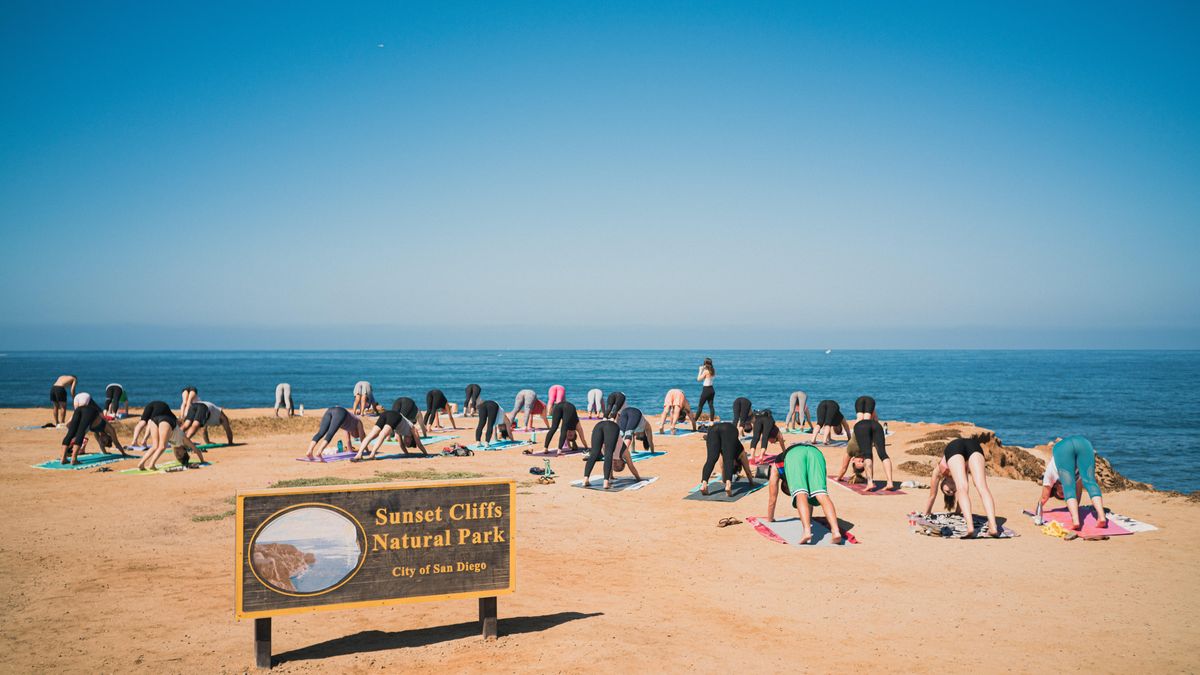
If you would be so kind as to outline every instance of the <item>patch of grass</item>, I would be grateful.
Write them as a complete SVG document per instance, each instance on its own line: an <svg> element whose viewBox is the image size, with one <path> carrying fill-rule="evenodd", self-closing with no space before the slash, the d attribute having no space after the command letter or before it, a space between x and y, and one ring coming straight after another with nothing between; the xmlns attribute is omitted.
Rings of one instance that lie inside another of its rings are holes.
<svg viewBox="0 0 1200 675"><path fill-rule="evenodd" d="M193 515L191 518L192 522L206 522L219 521L232 516L236 515L236 510L228 510L218 514Z"/></svg>
<svg viewBox="0 0 1200 675"><path fill-rule="evenodd" d="M462 471L444 471L431 470L420 471L376 472L373 477L363 478L325 476L310 478L303 478L283 480L272 483L267 487L276 488L346 485L409 480L451 480L483 477L484 474Z"/></svg>
<svg viewBox="0 0 1200 675"><path fill-rule="evenodd" d="M453 471L443 472L430 469L423 471L377 472L375 475L384 480L447 480L477 478L485 476L483 474L464 471Z"/></svg>
<svg viewBox="0 0 1200 675"><path fill-rule="evenodd" d="M923 476L927 476L932 472L933 466L933 462L920 462L911 460L901 463L898 467L900 470L913 475Z"/></svg>
<svg viewBox="0 0 1200 675"><path fill-rule="evenodd" d="M950 429L941 429L929 433L916 441L919 442L925 442L939 440L950 440L963 437L961 431Z"/></svg>
<svg viewBox="0 0 1200 675"><path fill-rule="evenodd" d="M931 456L941 456L944 452L946 446L949 442L936 442L926 443L917 447L912 448L908 450L909 454Z"/></svg>

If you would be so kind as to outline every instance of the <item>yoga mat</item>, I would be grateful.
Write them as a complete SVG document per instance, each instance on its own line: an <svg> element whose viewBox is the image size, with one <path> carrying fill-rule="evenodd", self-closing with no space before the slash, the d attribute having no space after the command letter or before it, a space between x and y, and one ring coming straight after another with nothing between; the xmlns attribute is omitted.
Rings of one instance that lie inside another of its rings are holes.
<svg viewBox="0 0 1200 675"><path fill-rule="evenodd" d="M457 436L449 435L438 435L434 436L421 437L422 444L429 444L441 442L458 438ZM395 445L398 444L398 440L392 438L384 441L385 444L391 444Z"/></svg>
<svg viewBox="0 0 1200 675"><path fill-rule="evenodd" d="M205 444L200 444L196 446L198 450L202 451L206 451L212 449L226 447L230 447L235 444L223 443L207 443Z"/></svg>
<svg viewBox="0 0 1200 675"><path fill-rule="evenodd" d="M532 442L528 440L505 440L503 441L493 441L490 445L486 446L482 443L466 446L473 451L497 451L517 447L532 445Z"/></svg>
<svg viewBox="0 0 1200 675"><path fill-rule="evenodd" d="M581 449L577 450L567 449L565 450L561 450L556 456L552 451L547 450L530 453L529 456L540 457L547 457L551 458L581 454L585 452L585 451Z"/></svg>
<svg viewBox="0 0 1200 675"><path fill-rule="evenodd" d="M1124 515L1109 512L1109 520L1121 525L1125 529L1133 533L1156 531L1160 529L1155 526Z"/></svg>
<svg viewBox="0 0 1200 675"><path fill-rule="evenodd" d="M638 462L649 459L665 455L667 451L639 451L631 453L632 462Z"/></svg>
<svg viewBox="0 0 1200 675"><path fill-rule="evenodd" d="M892 491L884 490L888 482L879 480L874 481L874 485L877 489L869 492L867 484L854 484L845 479L841 480L836 480L831 475L828 480L850 491L863 496L885 496L904 495L906 493L899 489Z"/></svg>
<svg viewBox="0 0 1200 675"><path fill-rule="evenodd" d="M603 478L593 478L590 482L588 489L603 492L618 492L639 490L657 481L659 477L645 477L640 481L636 481L632 477L620 476L613 479L611 488L607 490L603 489ZM583 480L571 481L571 487L579 488L583 488Z"/></svg>
<svg viewBox="0 0 1200 675"><path fill-rule="evenodd" d="M669 431L664 433L663 435L668 436L680 437L690 435L698 432L694 432L689 429L673 429Z"/></svg>
<svg viewBox="0 0 1200 675"><path fill-rule="evenodd" d="M374 459L379 460L402 459L428 459L439 456L438 454L434 453L427 455L423 455L418 452L414 454L406 454L401 452L384 455L377 455Z"/></svg>
<svg viewBox="0 0 1200 675"><path fill-rule="evenodd" d="M772 541L779 543L799 546L799 542L803 535L803 526L798 517L771 522L755 517L747 517L746 522L751 525L757 533ZM832 535L825 517L814 517L811 522L812 540L804 546L833 546ZM849 530L851 526L847 525L841 528L845 543L856 544L860 543Z"/></svg>
<svg viewBox="0 0 1200 675"><path fill-rule="evenodd" d="M785 433L797 434L804 433L812 433L813 430L812 427L806 427L804 428L792 428L788 429L786 428L782 431Z"/></svg>
<svg viewBox="0 0 1200 675"><path fill-rule="evenodd" d="M18 426L14 428L17 430L31 430L50 429L57 428L52 425L48 427L41 425L27 425L23 426Z"/></svg>
<svg viewBox="0 0 1200 675"><path fill-rule="evenodd" d="M140 452L144 452L149 450L151 446L145 445L131 445L126 447L128 450L132 450Z"/></svg>
<svg viewBox="0 0 1200 675"><path fill-rule="evenodd" d="M118 454L92 453L82 454L78 457L79 465L66 464L66 465L61 464L60 459L50 460L39 464L33 465L33 468L56 470L80 470L111 463L127 459L134 459L134 457L125 457Z"/></svg>
<svg viewBox="0 0 1200 675"><path fill-rule="evenodd" d="M827 447L845 447L848 442L846 441L831 441L828 443L817 443L816 445Z"/></svg>
<svg viewBox="0 0 1200 675"><path fill-rule="evenodd" d="M171 461L166 463L158 465L155 470L145 470L136 468L128 469L120 471L121 474L132 475L148 475L165 474L167 469L169 469L181 466L178 461ZM192 469L198 466L211 466L211 461L198 464L191 464Z"/></svg>
<svg viewBox="0 0 1200 675"><path fill-rule="evenodd" d="M1083 521L1081 530L1077 531L1078 535L1086 538L1104 536L1117 536L1134 534L1110 516L1108 528L1098 528L1094 507L1081 507L1080 512ZM1071 527L1070 513L1066 507L1043 511L1043 517L1046 522L1057 521L1067 529ZM1028 511L1024 513L1033 516Z"/></svg>
<svg viewBox="0 0 1200 675"><path fill-rule="evenodd" d="M931 516L917 515L910 514L909 517L913 532L917 534L926 534L922 530L929 529L933 530L950 529L950 535L942 538L963 539L966 531L965 520L961 514L936 513ZM993 539L988 533L986 517L981 515L973 515L973 521L978 539ZM1004 525L1002 517L997 519L1002 531L1001 540L1019 536L1019 534Z"/></svg>
<svg viewBox="0 0 1200 675"><path fill-rule="evenodd" d="M692 488L684 499L698 501L723 502L734 502L767 486L766 482L760 481L751 488L746 480L738 480L733 482L733 496L727 496L724 490L724 484L722 480L718 479L709 481L709 496L701 494L699 485Z"/></svg>
<svg viewBox="0 0 1200 675"><path fill-rule="evenodd" d="M315 457L311 459L307 457L296 458L296 461L311 462L316 463L326 463L334 461L342 461L352 459L357 453L355 452L345 451L340 453L326 454L322 455L324 462L319 458Z"/></svg>

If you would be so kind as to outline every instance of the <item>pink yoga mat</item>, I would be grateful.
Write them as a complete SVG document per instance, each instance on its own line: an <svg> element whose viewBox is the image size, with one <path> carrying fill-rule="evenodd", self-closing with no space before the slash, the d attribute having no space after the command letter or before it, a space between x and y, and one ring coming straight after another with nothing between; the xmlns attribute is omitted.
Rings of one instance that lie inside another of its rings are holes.
<svg viewBox="0 0 1200 675"><path fill-rule="evenodd" d="M1084 537L1129 535L1133 533L1117 524L1110 516L1107 529L1098 527L1094 509L1090 507L1081 507L1080 512L1083 519L1083 527L1078 533ZM1069 511L1065 507L1042 512L1045 521L1057 521L1068 529L1072 526Z"/></svg>
<svg viewBox="0 0 1200 675"><path fill-rule="evenodd" d="M875 481L875 485L878 489L872 491L868 491L868 485L864 484L853 484L846 480L836 480L830 475L830 480L847 489L864 496L884 496L903 495L906 493L901 490L889 491L885 489L886 481Z"/></svg>

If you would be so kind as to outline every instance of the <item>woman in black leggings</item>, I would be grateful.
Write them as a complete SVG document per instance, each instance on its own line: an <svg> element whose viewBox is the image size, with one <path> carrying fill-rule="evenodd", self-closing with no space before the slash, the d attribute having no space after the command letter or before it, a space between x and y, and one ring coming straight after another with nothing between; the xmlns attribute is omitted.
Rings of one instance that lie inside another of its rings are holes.
<svg viewBox="0 0 1200 675"><path fill-rule="evenodd" d="M753 412L752 419L752 434L751 447L752 455L751 463L758 464L761 454L765 453L769 445L773 440L780 445L780 455L786 450L783 440L783 436L776 422L770 409ZM759 453L760 443L763 453Z"/></svg>
<svg viewBox="0 0 1200 675"><path fill-rule="evenodd" d="M742 467L752 488L754 475L739 437L738 430L732 423L724 422L712 425L706 437L707 451L707 458L702 470L700 492L704 495L708 495L708 483L718 458L722 458L722 477L724 481L726 494L732 497L732 477L738 464Z"/></svg>
<svg viewBox="0 0 1200 675"><path fill-rule="evenodd" d="M840 410L839 404L833 400L822 400L817 407L817 419L810 444L816 444L818 438L824 431L824 440L822 444L828 444L833 433L844 433L848 439L850 435L850 428Z"/></svg>
<svg viewBox="0 0 1200 675"><path fill-rule="evenodd" d="M426 428L433 427L440 427L439 413L444 412L449 416L452 429L457 429L452 413L450 409L448 400L440 389L433 389L428 392L426 398L427 407L424 416L424 425Z"/></svg>
<svg viewBox="0 0 1200 675"><path fill-rule="evenodd" d="M568 401L564 400L556 404L553 409L550 428L545 437L544 449L548 450L554 436L561 425L562 431L560 443L556 444L556 456L562 447L570 441L582 440L582 428L576 407ZM585 443L584 449L588 449Z"/></svg>
<svg viewBox="0 0 1200 675"><path fill-rule="evenodd" d="M702 389L699 398L699 402L695 410L696 418L698 419L706 402L709 406L710 421L716 422L719 418L715 415L715 390L712 385L716 374L711 358L706 358L699 370L696 380L702 382Z"/></svg>
<svg viewBox="0 0 1200 675"><path fill-rule="evenodd" d="M750 428L752 405L750 399L743 397L737 397L733 403L733 424L740 429L747 432L751 430Z"/></svg>
<svg viewBox="0 0 1200 675"><path fill-rule="evenodd" d="M477 444L483 439L486 446L491 444L494 429L498 440L513 440L512 425L506 414L494 400L486 400L478 404L478 423L475 435Z"/></svg>
<svg viewBox="0 0 1200 675"><path fill-rule="evenodd" d="M478 415L478 406L481 393L481 387L477 384L468 384L465 390L465 399L463 411L463 416Z"/></svg>
<svg viewBox="0 0 1200 675"><path fill-rule="evenodd" d="M635 479L641 482L641 478L633 462L630 451L632 432L628 438L624 437L619 424L611 420L602 420L593 427L591 448L585 466L583 486L587 487L590 482L590 474L598 458L603 454L604 488L610 490L614 471L619 471L628 466Z"/></svg>
<svg viewBox="0 0 1200 675"><path fill-rule="evenodd" d="M603 417L606 419L615 419L625 406L626 401L626 397L624 393L615 390L608 395L603 410Z"/></svg>
<svg viewBox="0 0 1200 675"><path fill-rule="evenodd" d="M66 465L70 454L70 464L78 465L78 454L82 451L87 433L91 432L95 434L101 451L107 454L107 447L110 441L116 445L122 456L127 456L124 449L116 438L115 428L107 422L99 405L87 393L76 394L74 409L62 442L63 452L61 463ZM86 403L82 403L86 398Z"/></svg>

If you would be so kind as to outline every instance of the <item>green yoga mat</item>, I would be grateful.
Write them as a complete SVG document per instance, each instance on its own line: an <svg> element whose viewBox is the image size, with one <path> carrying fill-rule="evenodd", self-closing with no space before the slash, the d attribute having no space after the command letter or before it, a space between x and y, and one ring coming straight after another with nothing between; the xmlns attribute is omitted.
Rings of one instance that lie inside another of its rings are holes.
<svg viewBox="0 0 1200 675"><path fill-rule="evenodd" d="M79 465L73 465L69 464L63 465L59 459L50 460L39 464L33 465L33 468L56 470L82 470L127 459L134 459L137 457L125 457L118 454L92 453L83 454L78 457Z"/></svg>
<svg viewBox="0 0 1200 675"><path fill-rule="evenodd" d="M169 469L181 466L178 461L170 461L159 465L154 471L135 468L120 471L121 474L132 475L157 475L167 473L166 469ZM211 466L210 461L198 464L192 464L193 468L197 466Z"/></svg>
<svg viewBox="0 0 1200 675"><path fill-rule="evenodd" d="M230 447L234 444L224 443L207 443L205 444L201 444L196 446L198 450L202 451L206 451L211 449L227 447Z"/></svg>

